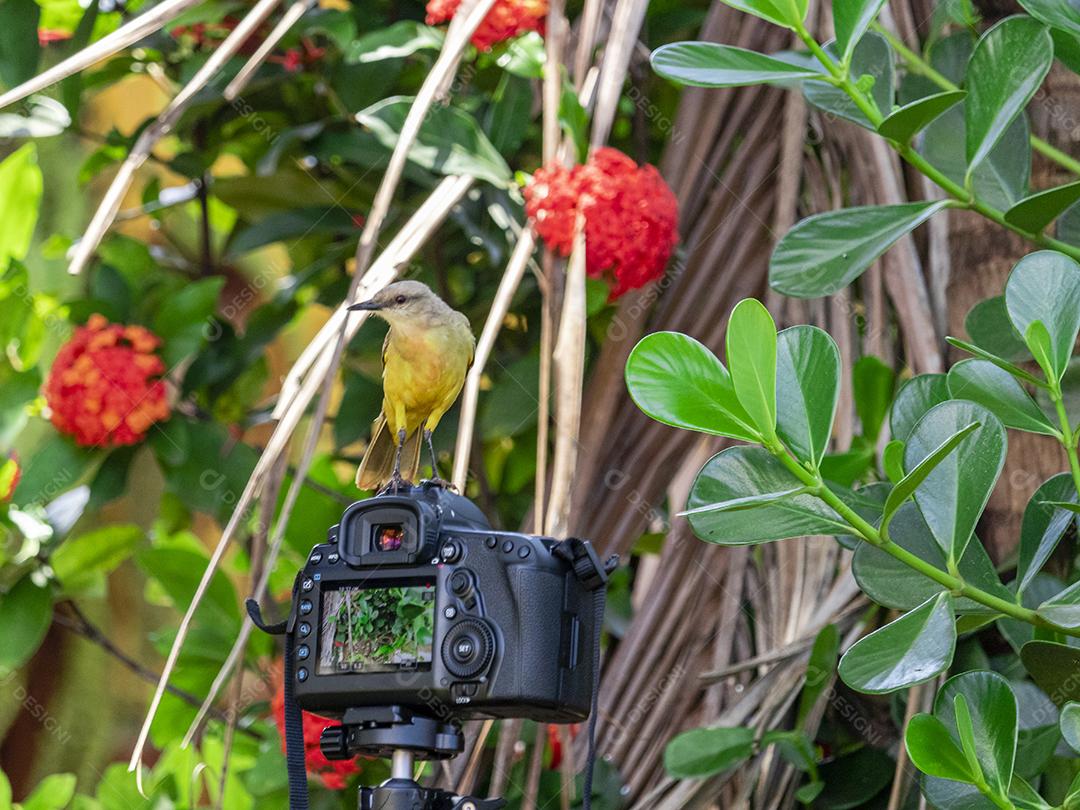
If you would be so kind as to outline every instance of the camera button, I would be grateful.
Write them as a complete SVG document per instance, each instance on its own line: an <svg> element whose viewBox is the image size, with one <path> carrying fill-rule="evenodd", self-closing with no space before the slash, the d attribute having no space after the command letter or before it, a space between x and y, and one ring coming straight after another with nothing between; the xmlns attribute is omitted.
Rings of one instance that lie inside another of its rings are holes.
<svg viewBox="0 0 1080 810"><path fill-rule="evenodd" d="M487 548L492 549L496 548L498 542L496 537L492 536L485 537L485 544Z"/></svg>
<svg viewBox="0 0 1080 810"><path fill-rule="evenodd" d="M310 648L306 645L302 645L296 649L296 655L299 660L305 660L309 657L310 653Z"/></svg>
<svg viewBox="0 0 1080 810"><path fill-rule="evenodd" d="M331 564L336 564L340 558L338 552L332 552L327 556L327 561Z"/></svg>
<svg viewBox="0 0 1080 810"><path fill-rule="evenodd" d="M518 552L518 558L524 559L530 556L531 550L528 546L522 546Z"/></svg>
<svg viewBox="0 0 1080 810"><path fill-rule="evenodd" d="M472 589L472 579L468 571L464 570L458 570L453 573L450 578L450 589L456 595L463 597L469 594Z"/></svg>
<svg viewBox="0 0 1080 810"><path fill-rule="evenodd" d="M322 562L323 556L321 552L315 552L310 555L310 563L313 565L317 565Z"/></svg>
<svg viewBox="0 0 1080 810"><path fill-rule="evenodd" d="M462 557L462 548L460 543L456 540L450 540L442 545L440 549L439 554L441 561L448 564L456 562Z"/></svg>
<svg viewBox="0 0 1080 810"><path fill-rule="evenodd" d="M506 540L502 545L502 551L506 553L511 553L514 549L514 544L512 540Z"/></svg>
<svg viewBox="0 0 1080 810"><path fill-rule="evenodd" d="M313 603L309 600L305 599L300 602L299 610L302 615L306 615L312 612L313 608Z"/></svg>
<svg viewBox="0 0 1080 810"><path fill-rule="evenodd" d="M312 590L314 586L313 580L309 578L305 578L302 582L301 586L303 591L307 592Z"/></svg>
<svg viewBox="0 0 1080 810"><path fill-rule="evenodd" d="M452 605L446 607L443 612L444 617L451 620L457 617L457 609Z"/></svg>
<svg viewBox="0 0 1080 810"><path fill-rule="evenodd" d="M299 668L296 673L296 677L298 681L303 682L307 680L309 674L307 668Z"/></svg>
<svg viewBox="0 0 1080 810"><path fill-rule="evenodd" d="M457 640L453 647L453 654L456 660L462 663L467 663L474 657L476 646L473 639L467 636Z"/></svg>
<svg viewBox="0 0 1080 810"><path fill-rule="evenodd" d="M302 622L298 627L300 635L305 637L310 634L312 628L310 624L306 622Z"/></svg>

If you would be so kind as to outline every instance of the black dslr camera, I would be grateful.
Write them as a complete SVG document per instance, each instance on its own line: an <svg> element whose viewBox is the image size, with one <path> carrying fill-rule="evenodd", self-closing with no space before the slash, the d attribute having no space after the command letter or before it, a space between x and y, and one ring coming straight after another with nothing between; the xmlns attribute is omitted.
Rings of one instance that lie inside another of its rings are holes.
<svg viewBox="0 0 1080 810"><path fill-rule="evenodd" d="M296 700L302 708L349 722L349 711L391 706L442 719L525 717L541 722L577 722L588 717L594 684L594 655L600 631L594 593L606 583L606 571L588 542L493 531L478 508L468 499L440 487L424 485L400 495L383 495L352 504L329 532L328 542L314 547L299 579L291 628Z"/></svg>

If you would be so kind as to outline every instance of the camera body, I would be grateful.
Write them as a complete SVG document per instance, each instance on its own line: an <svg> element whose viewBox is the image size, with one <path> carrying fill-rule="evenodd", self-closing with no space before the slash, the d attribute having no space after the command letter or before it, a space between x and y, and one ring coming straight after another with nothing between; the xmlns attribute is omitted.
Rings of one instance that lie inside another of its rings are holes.
<svg viewBox="0 0 1080 810"><path fill-rule="evenodd" d="M542 722L578 722L588 717L594 681L594 654L599 632L594 594L607 577L588 542L493 531L480 511L470 500L440 487L422 485L397 495L382 495L350 505L329 533L328 542L314 547L298 579L288 631L292 636L296 701L304 709L340 719L350 710L395 705L444 719L523 717Z"/></svg>

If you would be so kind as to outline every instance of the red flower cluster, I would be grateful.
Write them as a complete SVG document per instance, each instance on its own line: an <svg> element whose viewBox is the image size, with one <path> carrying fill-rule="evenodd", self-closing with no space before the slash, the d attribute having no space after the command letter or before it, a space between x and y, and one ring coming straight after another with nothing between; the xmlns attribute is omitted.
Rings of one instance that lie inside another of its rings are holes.
<svg viewBox="0 0 1080 810"><path fill-rule="evenodd" d="M329 760L323 755L319 743L322 730L333 722L325 718L308 712L303 712L303 732L306 764L308 773L317 775L328 789L341 790L346 787L348 777L362 770L354 760ZM284 690L279 678L279 686L271 704L272 710L282 743L282 750L285 751ZM280 673L280 667L276 670Z"/></svg>
<svg viewBox="0 0 1080 810"><path fill-rule="evenodd" d="M109 323L101 314L93 314L85 326L78 327L70 340L60 348L46 381L44 391L54 426L61 432L72 436L78 445L113 447L138 443L154 423L168 418L170 413L165 386L160 377L166 371L163 362L155 352L161 341L144 327Z"/></svg>
<svg viewBox="0 0 1080 810"><path fill-rule="evenodd" d="M604 147L596 150L587 163L569 168L557 163L537 170L525 191L526 209L534 230L548 247L564 256L571 252L575 223L579 211L585 218L587 273L593 277L607 277L612 283L612 299L661 277L677 241L678 205L674 194L654 166L646 164L639 167L632 159L616 149Z"/></svg>
<svg viewBox="0 0 1080 810"><path fill-rule="evenodd" d="M548 12L548 0L495 0L494 4L471 38L473 45L480 50L490 50L493 45L529 31L543 32L545 19ZM426 22L431 26L451 20L460 6L462 0L429 0L426 7Z"/></svg>

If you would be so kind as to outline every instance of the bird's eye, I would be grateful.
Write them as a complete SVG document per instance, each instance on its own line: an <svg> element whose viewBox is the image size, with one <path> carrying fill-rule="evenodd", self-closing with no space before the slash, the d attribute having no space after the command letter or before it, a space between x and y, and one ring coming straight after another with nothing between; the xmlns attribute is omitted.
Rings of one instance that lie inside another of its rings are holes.
<svg viewBox="0 0 1080 810"><path fill-rule="evenodd" d="M404 295L398 295L395 299L396 303L400 305L400 304L404 304L407 300L407 297Z"/></svg>

